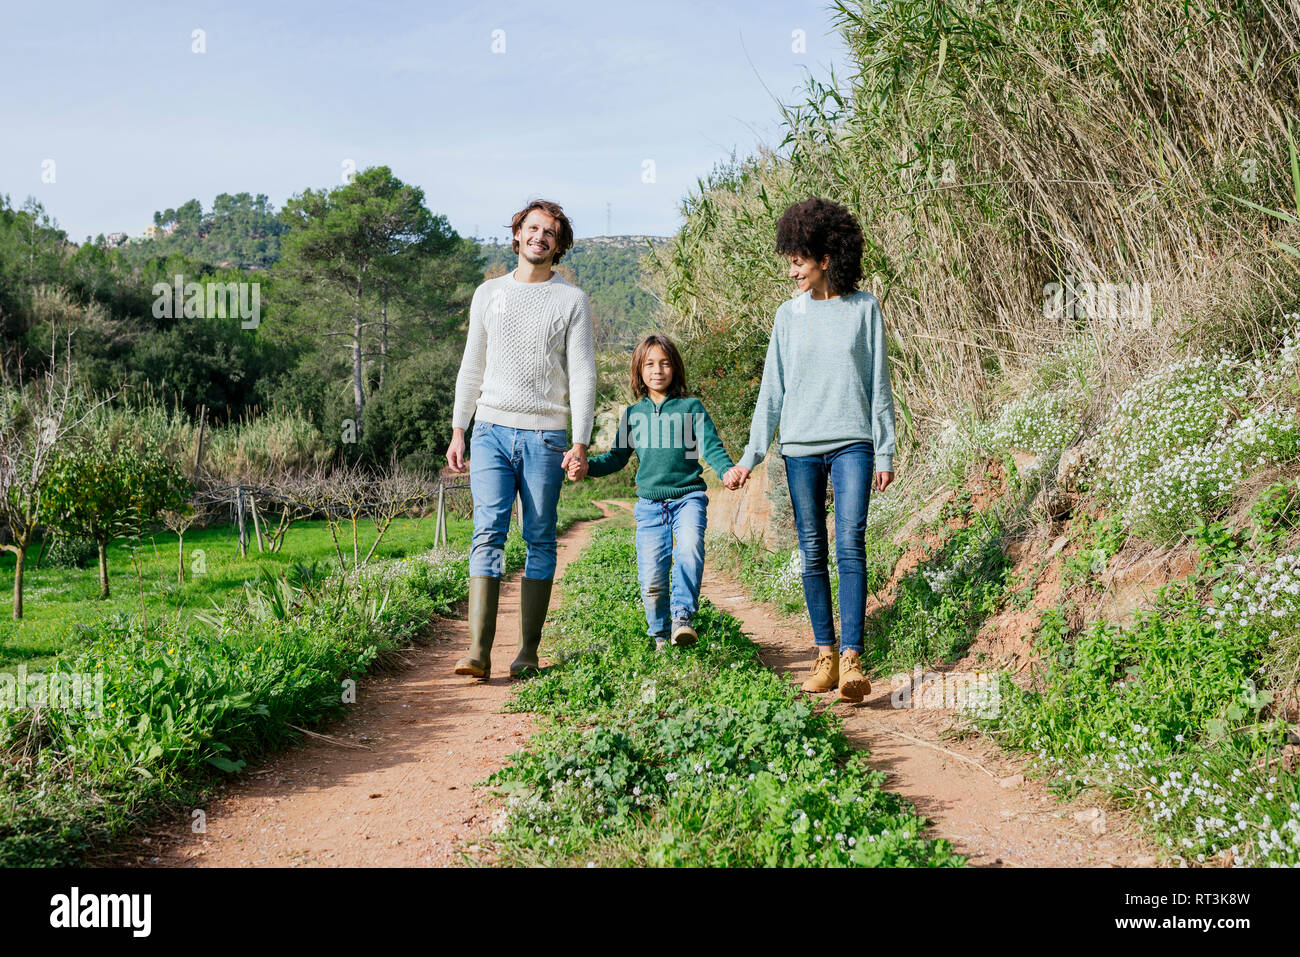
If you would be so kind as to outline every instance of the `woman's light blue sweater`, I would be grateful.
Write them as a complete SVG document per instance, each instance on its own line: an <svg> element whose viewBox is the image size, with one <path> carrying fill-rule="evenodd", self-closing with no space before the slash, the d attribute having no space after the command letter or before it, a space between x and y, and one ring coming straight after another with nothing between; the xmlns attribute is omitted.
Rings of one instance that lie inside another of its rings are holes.
<svg viewBox="0 0 1300 957"><path fill-rule="evenodd" d="M777 309L748 443L738 465L751 470L763 459L779 426L781 454L791 456L822 454L855 442L866 441L874 443L874 471L891 471L895 447L895 421L884 326L879 304L873 293L860 291L820 301L805 293L784 303Z"/></svg>

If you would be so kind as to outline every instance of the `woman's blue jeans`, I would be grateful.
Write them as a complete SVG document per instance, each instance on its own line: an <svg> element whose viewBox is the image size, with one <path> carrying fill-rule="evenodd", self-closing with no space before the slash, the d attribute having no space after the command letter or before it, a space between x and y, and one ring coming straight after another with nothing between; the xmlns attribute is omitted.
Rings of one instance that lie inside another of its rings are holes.
<svg viewBox="0 0 1300 957"><path fill-rule="evenodd" d="M803 588L816 646L829 647L836 643L828 566L828 537L826 523L826 493L828 477L834 490L836 539L841 625L841 652L854 651L862 654L865 607L865 528L873 472L874 450L870 442L857 442L821 455L784 457L802 562Z"/></svg>
<svg viewBox="0 0 1300 957"><path fill-rule="evenodd" d="M557 550L557 507L564 476L562 462L566 449L566 431L517 429L492 423L476 422L470 444L470 484L474 507L474 529L468 575L500 578L504 574L506 541L512 509L517 496L522 499L522 535L527 548L524 576L531 579L553 579Z"/></svg>
<svg viewBox="0 0 1300 957"><path fill-rule="evenodd" d="M708 500L706 492L695 491L674 499L653 501L638 497L633 510L637 525L636 537L638 574L649 635L657 640L669 639L672 620L690 620L697 610L704 563L704 540Z"/></svg>

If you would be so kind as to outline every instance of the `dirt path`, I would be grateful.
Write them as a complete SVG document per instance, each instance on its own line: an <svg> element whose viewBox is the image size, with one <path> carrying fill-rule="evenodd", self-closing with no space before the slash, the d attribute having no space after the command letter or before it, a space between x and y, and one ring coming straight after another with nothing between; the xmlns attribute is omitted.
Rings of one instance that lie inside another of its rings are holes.
<svg viewBox="0 0 1300 957"><path fill-rule="evenodd" d="M313 739L267 761L205 807L207 833L192 834L189 821L174 821L142 836L114 862L161 866L445 866L461 863L457 845L488 834L495 811L487 794L473 787L524 745L534 726L530 715L500 713L511 691L505 671L517 645L518 584L511 580L502 585L493 680L484 686L452 674L452 666L469 642L464 620L440 621L434 642L405 651L410 668L362 681L354 713L327 730L339 743ZM1151 866L1155 852L1125 817L1112 810L1091 821L1075 819L1095 806L1088 803L1062 804L1035 780L1007 788L1000 782L1021 772L1021 764L980 739L941 740L952 721L951 711L892 708L889 684L882 682L861 704L828 703L841 717L851 742L870 751L872 764L890 775L887 784L933 821L933 834L947 839L976 866ZM761 647L764 662L801 682L812 657L810 627L749 599L740 584L706 565L703 594L739 619ZM557 576L586 543L592 523L580 523L560 538Z"/></svg>
<svg viewBox="0 0 1300 957"><path fill-rule="evenodd" d="M485 685L453 674L454 663L469 645L465 620L439 621L435 641L403 652L412 667L360 681L355 711L326 730L343 745L312 738L256 768L205 808L207 833L194 834L188 821L172 823L140 838L124 862L167 867L330 866L445 866L461 863L456 844L490 830L488 795L473 788L526 742L534 725L529 715L500 713L510 693L508 666L518 647L518 582L511 579L502 585L491 681ZM560 537L557 576L586 543L592 522L576 524Z"/></svg>
<svg viewBox="0 0 1300 957"><path fill-rule="evenodd" d="M870 750L872 765L888 774L887 789L900 793L933 822L932 834L947 839L976 866L1057 867L1155 866L1155 852L1130 820L1112 810L1081 821L1101 809L1087 799L1064 805L1035 780L1004 788L1002 781L1020 774L1023 764L981 739L941 740L940 735L952 725L952 711L893 708L889 682L879 681L864 702L831 704L833 695L820 696L843 720L846 734L855 745ZM701 592L738 619L761 647L763 662L801 684L813 660L811 626L749 600L743 586L707 565Z"/></svg>

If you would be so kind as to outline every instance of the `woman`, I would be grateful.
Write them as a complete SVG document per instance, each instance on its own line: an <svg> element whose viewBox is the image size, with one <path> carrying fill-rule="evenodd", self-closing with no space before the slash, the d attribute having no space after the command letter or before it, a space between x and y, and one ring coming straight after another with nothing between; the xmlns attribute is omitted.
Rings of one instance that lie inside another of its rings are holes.
<svg viewBox="0 0 1300 957"><path fill-rule="evenodd" d="M875 488L882 491L893 481L894 411L883 320L877 298L857 287L862 278L863 235L859 223L848 208L814 196L787 209L777 223L776 251L786 256L801 294L778 307L748 442L739 464L727 474L728 484L741 485L765 455L778 426L802 560L804 593L818 654L803 690L816 693L837 689L844 700L859 701L871 690L861 666L865 604L865 527L873 473ZM826 489L828 477L834 491L842 646L837 657L827 558Z"/></svg>

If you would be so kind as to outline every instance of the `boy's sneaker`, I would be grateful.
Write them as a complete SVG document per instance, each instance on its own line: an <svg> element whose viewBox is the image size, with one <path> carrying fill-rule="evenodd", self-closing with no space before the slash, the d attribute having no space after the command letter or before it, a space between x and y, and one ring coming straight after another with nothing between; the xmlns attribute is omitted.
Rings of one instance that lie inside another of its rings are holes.
<svg viewBox="0 0 1300 957"><path fill-rule="evenodd" d="M656 639L655 644L656 652L663 653L668 646L669 642L667 639Z"/></svg>
<svg viewBox="0 0 1300 957"><path fill-rule="evenodd" d="M819 654L811 669L809 676L801 686L804 691L812 693L824 693L835 689L839 681L840 673L840 659L836 654L834 646L819 646L818 650Z"/></svg>
<svg viewBox="0 0 1300 957"><path fill-rule="evenodd" d="M699 637L687 619L679 619L673 622L671 639L673 646L684 647L694 644Z"/></svg>
<svg viewBox="0 0 1300 957"><path fill-rule="evenodd" d="M859 652L850 651L841 654L839 664L839 694L841 698L854 702L861 701L871 690L871 684L862 671Z"/></svg>

